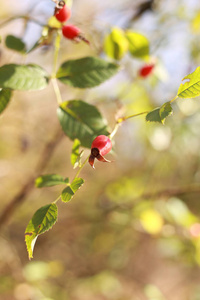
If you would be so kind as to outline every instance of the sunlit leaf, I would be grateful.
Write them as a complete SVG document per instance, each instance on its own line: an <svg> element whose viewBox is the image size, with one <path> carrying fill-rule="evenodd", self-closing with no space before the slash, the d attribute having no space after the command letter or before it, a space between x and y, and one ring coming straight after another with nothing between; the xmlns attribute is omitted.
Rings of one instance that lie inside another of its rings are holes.
<svg viewBox="0 0 200 300"><path fill-rule="evenodd" d="M8 88L16 90L39 90L45 88L47 85L49 80L48 75L45 70L40 67L41 66L31 64L27 65L8 64L1 67L0 68L0 88Z"/></svg>
<svg viewBox="0 0 200 300"><path fill-rule="evenodd" d="M149 56L149 42L147 38L143 35L129 30L129 31L126 32L126 36L129 42L129 50L132 56L142 59L147 59Z"/></svg>
<svg viewBox="0 0 200 300"><path fill-rule="evenodd" d="M110 34L109 34L105 37L104 44L104 50L107 55L112 58L118 60L120 60L128 50L129 44L127 38L126 38L123 30L119 28L113 28Z"/></svg>
<svg viewBox="0 0 200 300"><path fill-rule="evenodd" d="M167 103L164 103L161 107L159 111L160 118L162 123L164 124L167 117L171 115L172 115L173 111L171 105L171 103L169 102L165 102Z"/></svg>
<svg viewBox="0 0 200 300"><path fill-rule="evenodd" d="M71 164L73 165L74 169L81 166L81 158L83 154L83 149L80 153L79 151L81 144L79 140L77 139L75 139L74 142L72 149L71 158Z"/></svg>
<svg viewBox="0 0 200 300"><path fill-rule="evenodd" d="M63 130L68 137L72 140L78 139L81 143L81 145L85 147L90 148L93 140L96 136L101 134L108 135L107 123L105 119L101 115L96 107L85 102L80 100L70 100L72 101L67 101L61 104L61 105L58 109L58 118Z"/></svg>
<svg viewBox="0 0 200 300"><path fill-rule="evenodd" d="M26 46L24 42L19 38L12 35L8 35L5 40L5 43L6 47L12 50L14 50L18 52L25 53L26 51Z"/></svg>
<svg viewBox="0 0 200 300"><path fill-rule="evenodd" d="M57 220L57 208L56 204L49 204L42 207L36 211L29 223L25 231L25 240L29 257L30 260L33 256L33 252L36 240L39 235L51 229Z"/></svg>
<svg viewBox="0 0 200 300"><path fill-rule="evenodd" d="M188 75L183 78L184 83L183 81L180 86L177 95L181 98L192 98L196 97L200 95L200 67L198 67L195 71Z"/></svg>
<svg viewBox="0 0 200 300"><path fill-rule="evenodd" d="M72 182L71 184L70 184L62 191L61 198L63 202L67 202L71 200L77 190L83 185L84 181L82 178L75 178Z"/></svg>
<svg viewBox="0 0 200 300"><path fill-rule="evenodd" d="M84 58L73 60L69 60L62 64L57 73L56 76L62 83L75 87L82 88L89 88L94 87L102 83L111 77L116 74L119 68L118 65L112 63L106 62L106 61L96 57L84 57Z"/></svg>
<svg viewBox="0 0 200 300"><path fill-rule="evenodd" d="M36 187L40 188L43 187L49 187L62 184L66 184L70 181L69 180L68 178L63 178L62 176L55 174L46 174L48 175L43 175L39 177L35 180L35 183Z"/></svg>
<svg viewBox="0 0 200 300"><path fill-rule="evenodd" d="M1 90L0 91L0 114L2 113L7 106L11 98L12 94L11 90L7 89L3 89Z"/></svg>

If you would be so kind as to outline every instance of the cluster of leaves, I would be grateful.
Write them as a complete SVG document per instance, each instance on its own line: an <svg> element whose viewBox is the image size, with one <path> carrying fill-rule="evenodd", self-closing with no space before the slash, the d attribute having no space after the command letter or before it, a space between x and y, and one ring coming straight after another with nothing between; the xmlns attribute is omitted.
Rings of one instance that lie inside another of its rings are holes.
<svg viewBox="0 0 200 300"><path fill-rule="evenodd" d="M118 60L122 59L127 52L128 52L135 58L146 60L150 59L149 58L149 42L147 38L143 35L137 32L131 31L132 30L127 30L125 31L120 28L114 27L109 34L105 37L104 44L104 49L107 55L112 58L116 60Z"/></svg>
<svg viewBox="0 0 200 300"><path fill-rule="evenodd" d="M119 68L117 64L111 63L96 57L85 57L78 59L65 61L58 69L55 75L49 74L40 66L35 64L21 65L23 64L7 64L0 67L0 112L3 112L11 99L13 90L29 91L40 90L46 88L51 80L58 80L66 85L81 88L92 88L102 83L117 73ZM107 122L96 107L81 100L73 100L60 103L57 113L61 126L64 132L70 139L74 141L74 145L72 151L72 164L80 169L82 165L80 161L81 155L79 151L80 146L90 148L92 142L95 137L100 134L109 135ZM37 237L51 228L57 220L57 207L56 203L52 203L41 208L36 212L26 228L25 237L29 258L33 258L33 250ZM83 179L77 177L69 184L69 178L63 179L60 175L51 174L42 176L36 179L36 187L40 188L64 184L66 185L59 198L64 202L70 201L75 193L84 183ZM22 48L22 44L18 38L7 36L5 43L8 48L21 52Z"/></svg>
<svg viewBox="0 0 200 300"><path fill-rule="evenodd" d="M176 97L170 101L165 103L160 107L157 108L150 112L146 115L146 121L163 123L164 124L166 118L172 114L173 112L172 108L171 103L179 97L180 98L194 98L200 95L200 67L196 67L198 68L192 73L184 77L180 86L177 93Z"/></svg>
<svg viewBox="0 0 200 300"><path fill-rule="evenodd" d="M36 184L37 188L48 187L62 184L66 185L58 199L52 203L42 207L36 212L26 228L25 237L29 258L33 258L33 250L37 237L51 228L55 223L57 219L57 207L56 203L60 197L63 202L69 202L76 192L83 184L84 180L77 176L84 165L81 161L82 152L79 151L80 146L90 148L92 142L95 137L101 134L108 135L109 133L107 122L96 107L81 100L74 99L60 103L57 112L59 121L64 132L74 143L71 160L74 167L79 167L77 174L70 184L70 179L55 174L43 175L36 179ZM49 74L40 66L35 64L7 64L0 67L0 113L2 113L12 98L13 91L17 90L26 91L40 90L46 88L51 80L58 80L66 85L83 89L98 86L116 74L119 70L119 65L96 57L84 57L79 59L69 60L62 63L55 73ZM138 33L129 30L125 32L118 28L114 28L109 35L105 38L104 49L108 56L116 60L120 60L128 51L135 58L146 60L149 58L149 43L146 37ZM124 117L117 120L117 124L122 122L139 114L146 114L146 121L164 123L166 118L172 114L172 108L171 103L178 98L190 98L200 96L200 66L194 72L186 76L180 86L177 94L175 98L165 103L160 107L148 112L140 112L134 115ZM23 54L29 52L21 39L10 35L5 38L5 44L8 48L19 52ZM51 36L52 30L56 30L59 34L59 28L52 27L48 26L44 28L47 29L47 35L42 37L31 50L32 51L38 46L44 44L44 40Z"/></svg>

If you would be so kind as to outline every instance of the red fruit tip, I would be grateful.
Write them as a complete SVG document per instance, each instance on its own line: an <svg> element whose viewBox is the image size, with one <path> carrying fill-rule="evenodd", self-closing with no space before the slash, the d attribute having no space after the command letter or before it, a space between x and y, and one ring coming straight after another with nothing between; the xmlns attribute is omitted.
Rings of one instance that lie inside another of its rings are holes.
<svg viewBox="0 0 200 300"><path fill-rule="evenodd" d="M91 154L88 161L89 161L89 164L93 167L91 168L95 169L94 164L95 157Z"/></svg>
<svg viewBox="0 0 200 300"><path fill-rule="evenodd" d="M152 72L155 66L154 64L146 64L148 65L143 65L145 66L141 67L138 73L139 75L140 76L144 78L150 75Z"/></svg>
<svg viewBox="0 0 200 300"><path fill-rule="evenodd" d="M64 37L68 39L72 40L78 43L82 40L83 41L88 44L90 44L88 40L82 35L80 29L77 27L73 25L69 24L70 25L66 25L62 27L62 32Z"/></svg>

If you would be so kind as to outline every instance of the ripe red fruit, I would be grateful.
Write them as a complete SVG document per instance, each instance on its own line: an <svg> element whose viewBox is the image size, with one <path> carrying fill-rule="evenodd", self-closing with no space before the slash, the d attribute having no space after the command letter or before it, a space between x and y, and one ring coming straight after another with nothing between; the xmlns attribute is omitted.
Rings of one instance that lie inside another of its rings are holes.
<svg viewBox="0 0 200 300"><path fill-rule="evenodd" d="M64 37L68 39L73 40L77 42L80 42L81 40L87 43L88 45L89 43L89 42L81 33L80 29L77 27L73 25L66 25L62 27L62 32Z"/></svg>
<svg viewBox="0 0 200 300"><path fill-rule="evenodd" d="M70 17L71 16L71 12L70 8L66 5L65 5L59 10L57 10L59 11L55 13L55 15L56 19L62 23L67 21Z"/></svg>
<svg viewBox="0 0 200 300"><path fill-rule="evenodd" d="M77 27L73 25L66 25L62 27L62 30L63 36L69 39L73 40L78 37L79 37L80 31L81 30Z"/></svg>
<svg viewBox="0 0 200 300"><path fill-rule="evenodd" d="M99 161L106 162L111 162L103 157L103 156L110 152L112 148L112 143L110 139L107 136L103 135L98 135L93 141L91 147L91 154L89 158L89 162L92 167L94 168L94 161L96 157Z"/></svg>
<svg viewBox="0 0 200 300"><path fill-rule="evenodd" d="M150 65L145 65L140 69L138 73L139 73L139 76L144 77L145 77L149 76L152 72L154 68L154 64L148 64Z"/></svg>

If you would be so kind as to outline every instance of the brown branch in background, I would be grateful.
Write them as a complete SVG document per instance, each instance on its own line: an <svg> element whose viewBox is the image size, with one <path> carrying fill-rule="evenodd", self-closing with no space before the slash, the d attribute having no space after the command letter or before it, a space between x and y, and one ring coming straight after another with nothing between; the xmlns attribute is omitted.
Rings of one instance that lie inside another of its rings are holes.
<svg viewBox="0 0 200 300"><path fill-rule="evenodd" d="M64 135L63 134L60 127L55 131L55 133L50 140L48 140L44 146L44 148L39 158L36 166L34 171L34 175L32 175L28 177L26 182L21 188L18 193L17 193L6 207L5 207L0 216L0 228L9 220L15 211L18 207L20 205L25 201L28 195L32 190L34 187L35 178L39 176L45 168L47 165L55 149L58 144L62 139Z"/></svg>
<svg viewBox="0 0 200 300"><path fill-rule="evenodd" d="M148 199L164 197L167 198L175 196L180 196L192 193L200 193L200 187L199 185L191 184L191 185L180 187L174 187L166 189L160 190L153 192L146 193L137 198L136 201L139 200L144 199Z"/></svg>

